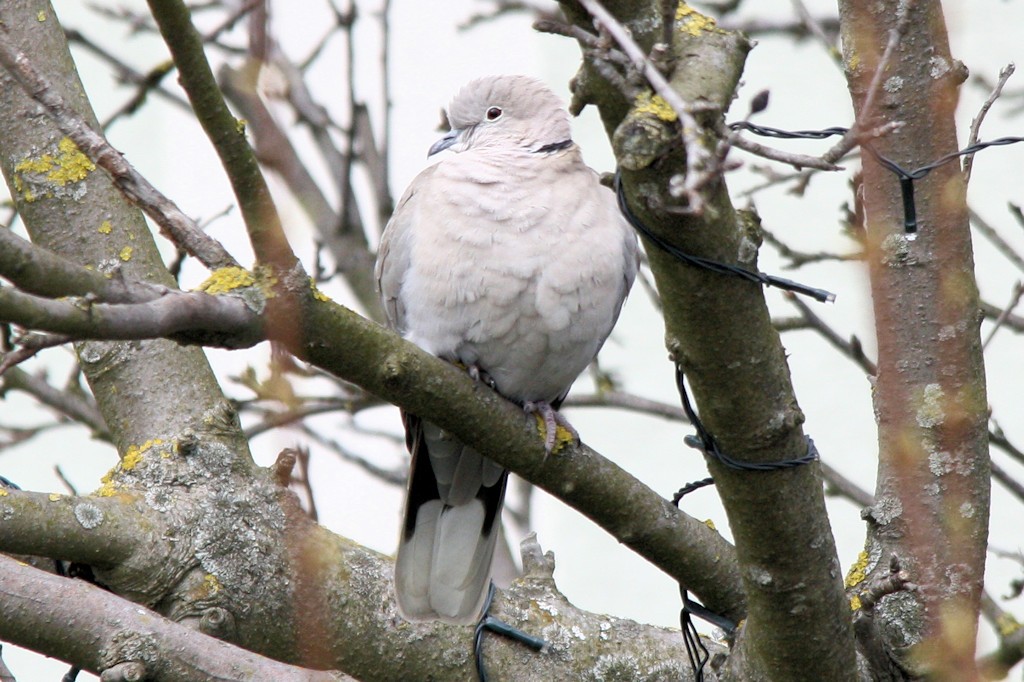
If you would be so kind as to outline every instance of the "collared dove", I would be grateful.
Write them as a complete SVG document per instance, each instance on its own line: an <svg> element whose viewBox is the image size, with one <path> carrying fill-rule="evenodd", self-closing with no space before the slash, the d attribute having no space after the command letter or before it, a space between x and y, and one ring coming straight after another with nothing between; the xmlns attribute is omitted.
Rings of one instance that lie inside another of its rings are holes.
<svg viewBox="0 0 1024 682"><path fill-rule="evenodd" d="M408 340L440 358L463 365L505 397L544 417L549 453L554 443L555 411L576 378L595 357L615 323L638 268L637 239L619 211L612 191L600 184L596 173L586 166L570 136L569 116L556 96L538 80L523 76L493 76L470 81L452 100L447 111L451 131L430 148L429 156L448 148L457 153L421 172L406 190L382 236L375 274L389 325ZM479 617L489 578L508 472L431 424L403 414L412 460L403 527L395 568L396 597L401 612L406 619L470 623Z"/></svg>

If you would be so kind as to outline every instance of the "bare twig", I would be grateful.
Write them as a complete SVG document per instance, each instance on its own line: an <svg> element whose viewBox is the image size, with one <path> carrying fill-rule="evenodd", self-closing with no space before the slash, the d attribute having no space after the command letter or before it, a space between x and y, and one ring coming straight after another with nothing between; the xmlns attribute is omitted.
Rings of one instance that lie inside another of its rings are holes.
<svg viewBox="0 0 1024 682"><path fill-rule="evenodd" d="M873 74L861 108L857 113L855 122L837 144L823 155L824 160L838 160L856 146L871 138L890 132L900 126L902 122L891 122L878 128L866 135L865 132L876 128L871 124L874 114L875 102L881 90L888 65L906 30L909 19L909 3L904 8L896 28L889 32L887 44Z"/></svg>
<svg viewBox="0 0 1024 682"><path fill-rule="evenodd" d="M662 97L679 119L681 133L687 152L687 169L683 181L672 187L673 194L686 199L687 212L699 214L703 211L703 200L700 191L709 181L708 175L714 176L716 172L713 162L713 156L703 143L700 133L703 129L692 114L697 110L680 96L632 38L628 32L603 6L598 0L579 0L581 5L593 16L600 28L608 33L631 60L634 68L641 73L658 95Z"/></svg>
<svg viewBox="0 0 1024 682"><path fill-rule="evenodd" d="M819 21L812 16L802 0L791 0L796 14L802 26L824 46L830 57L837 62L841 61L842 56L836 46L834 38L830 38Z"/></svg>
<svg viewBox="0 0 1024 682"><path fill-rule="evenodd" d="M986 349L996 334L1019 304L1024 290L1024 285L1019 279L1015 284L1012 291L1010 301L997 318L993 326L982 343L982 350Z"/></svg>
<svg viewBox="0 0 1024 682"><path fill-rule="evenodd" d="M371 475L386 483L397 486L405 485L408 474L408 465L392 468L385 468L354 452L337 441L326 436L320 432L307 428L303 425L303 431L308 436L338 455L341 460L351 463L361 468Z"/></svg>
<svg viewBox="0 0 1024 682"><path fill-rule="evenodd" d="M5 664L2 659L2 655L0 655L0 682L16 682L16 679L13 674ZM0 654L2 654L2 644L0 644Z"/></svg>
<svg viewBox="0 0 1024 682"><path fill-rule="evenodd" d="M59 465L54 465L54 473L62 483L71 495L78 495L78 492L76 488L67 477L62 469Z"/></svg>
<svg viewBox="0 0 1024 682"><path fill-rule="evenodd" d="M42 105L57 125L89 159L108 173L116 187L131 201L140 207L159 225L162 233L210 268L218 268L238 264L220 243L201 232L192 220L171 201L152 186L102 135L91 128L82 116L68 106L47 80L34 68L25 54L13 46L7 28L3 26L0 30L0 62L30 96Z"/></svg>
<svg viewBox="0 0 1024 682"><path fill-rule="evenodd" d="M1010 456L1019 463L1024 464L1024 452L1014 445L1006 436L999 424L993 418L992 425L989 431L989 442Z"/></svg>
<svg viewBox="0 0 1024 682"><path fill-rule="evenodd" d="M992 243L1000 253L1012 263L1024 274L1024 257L1009 243L1000 235L992 225L988 222L975 210L968 206L969 218L972 226Z"/></svg>
<svg viewBox="0 0 1024 682"><path fill-rule="evenodd" d="M863 612L870 612L882 597L901 591L918 589L917 585L911 582L909 573L902 569L898 558L895 554L890 557L889 572L885 575L873 577L858 594Z"/></svg>
<svg viewBox="0 0 1024 682"><path fill-rule="evenodd" d="M728 131L726 139L729 145L762 157L790 165L799 170L809 168L826 171L833 171L842 170L842 167L822 157L818 157L802 154L793 153L769 147L740 136L739 131Z"/></svg>
<svg viewBox="0 0 1024 682"><path fill-rule="evenodd" d="M11 367L0 375L0 393L9 390L19 390L31 396L63 417L86 426L92 431L94 437L105 440L109 439L109 433L102 415L94 404L73 390L62 390L50 384L45 377L28 373L19 368Z"/></svg>
<svg viewBox="0 0 1024 682"><path fill-rule="evenodd" d="M1004 308L992 304L982 300L979 305L982 315L987 319L995 320L1003 316L1005 312ZM1016 315L1011 313L1005 315L1003 326L1019 333L1024 333L1024 316Z"/></svg>
<svg viewBox="0 0 1024 682"><path fill-rule="evenodd" d="M327 682L352 681L351 677L338 672L316 671L282 663L227 643L159 615L127 600L78 580L68 580L31 567L7 556L0 556L0 589L12 608L0 623L0 633L6 641L27 644L29 640L43 651L65 651L71 664L94 671L113 670L98 648L67 646L67 633L51 625L66 617L67 604L74 604L90 617L76 625L76 635L90 641L129 641L131 637L142 637L160 651L158 675L154 669L152 679L229 680L271 679L280 681ZM149 679L145 671L134 677L114 677L104 673L103 679ZM127 661L140 666L139 661Z"/></svg>
<svg viewBox="0 0 1024 682"><path fill-rule="evenodd" d="M981 597L981 613L997 633L999 642L997 650L979 659L978 664L984 679L991 680L1004 679L1012 668L1024 658L1024 626L1010 613L1001 608L998 603L984 590Z"/></svg>
<svg viewBox="0 0 1024 682"><path fill-rule="evenodd" d="M786 299L798 310L809 326L820 334L823 338L849 358L853 360L867 374L873 376L877 374L877 367L875 363L866 357L859 342L853 338L849 341L844 339L822 319L818 316L797 296L789 292L783 292Z"/></svg>
<svg viewBox="0 0 1024 682"><path fill-rule="evenodd" d="M795 250L779 239L771 232L762 226L761 230L765 241L773 246L781 256L789 261L785 268L798 268L807 264L828 261L846 262L863 260L865 256L862 252L849 253L845 254L830 252L804 252Z"/></svg>
<svg viewBox="0 0 1024 682"><path fill-rule="evenodd" d="M863 508L869 507L874 504L874 496L840 473L835 469L821 460L820 465L823 476L827 483L826 494L842 497Z"/></svg>
<svg viewBox="0 0 1024 682"><path fill-rule="evenodd" d="M1024 502L1024 485L1015 479L1003 468L994 461L990 463L992 476L996 480L1001 484L1021 502Z"/></svg>
<svg viewBox="0 0 1024 682"><path fill-rule="evenodd" d="M215 296L201 293L170 291L160 298L142 303L108 304L74 300L52 300L2 288L0 292L0 321L22 325L34 329L62 335L58 337L42 337L34 346L49 347L78 339L124 340L168 337L195 332L205 343L235 347L248 347L262 339L261 319L242 298L233 296Z"/></svg>
<svg viewBox="0 0 1024 682"><path fill-rule="evenodd" d="M306 496L308 507L307 512L313 521L317 523L319 516L309 474L310 456L310 452L308 448L298 448L296 452L297 456L297 461L300 473L299 477L293 477L293 481L298 483L302 488Z"/></svg>
<svg viewBox="0 0 1024 682"><path fill-rule="evenodd" d="M19 347L0 356L0 376L11 368L30 359L43 350L63 345L72 341L72 337L64 335L38 334L27 334L18 341ZM0 288L0 296L9 293Z"/></svg>
<svg viewBox="0 0 1024 682"><path fill-rule="evenodd" d="M687 422L683 409L677 405L664 403L621 391L612 390L588 395L571 395L562 405L567 408L574 407L603 407L623 409L648 415L657 416L676 421Z"/></svg>
<svg viewBox="0 0 1024 682"><path fill-rule="evenodd" d="M1015 65L1011 62L999 72L998 82L972 121L967 146L972 146L980 141L980 128L989 110L1000 96L1005 85L1015 70ZM965 184L969 184L973 167L974 154L968 154L963 157L962 168Z"/></svg>

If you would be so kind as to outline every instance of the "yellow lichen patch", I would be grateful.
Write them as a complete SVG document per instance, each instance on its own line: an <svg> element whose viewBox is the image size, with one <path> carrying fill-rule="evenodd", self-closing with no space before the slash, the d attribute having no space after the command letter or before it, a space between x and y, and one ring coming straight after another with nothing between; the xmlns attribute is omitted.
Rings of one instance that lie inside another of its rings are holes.
<svg viewBox="0 0 1024 682"><path fill-rule="evenodd" d="M235 266L231 266L218 269L211 274L209 278L197 287L197 290L213 295L223 294L242 287L252 286L255 282L253 274L243 268Z"/></svg>
<svg viewBox="0 0 1024 682"><path fill-rule="evenodd" d="M278 279L272 267L268 266L258 266L256 269L256 279L262 293L268 299L273 298L277 295L275 289L278 283Z"/></svg>
<svg viewBox="0 0 1024 682"><path fill-rule="evenodd" d="M199 598L207 598L211 597L219 592L221 588L221 585L215 575L209 573L204 576L201 590L202 594Z"/></svg>
<svg viewBox="0 0 1024 682"><path fill-rule="evenodd" d="M131 259L133 252L133 247L129 246L124 246L119 253L119 258L123 261L127 262Z"/></svg>
<svg viewBox="0 0 1024 682"><path fill-rule="evenodd" d="M0 487L0 497L8 496L9 494L6 488Z"/></svg>
<svg viewBox="0 0 1024 682"><path fill-rule="evenodd" d="M120 463L122 470L129 471L135 468L142 460L143 454L150 449L163 444L163 439L154 439L148 440L140 446L130 445Z"/></svg>
<svg viewBox="0 0 1024 682"><path fill-rule="evenodd" d="M714 18L702 14L682 1L678 6L676 12L676 21L681 32L694 36L699 36L702 32L716 30L716 22Z"/></svg>
<svg viewBox="0 0 1024 682"><path fill-rule="evenodd" d="M556 424L556 432L555 441L550 454L556 454L567 445L571 445L575 442L575 438L571 432L562 425ZM538 433L542 438L546 438L546 428L543 417L539 414L535 414Z"/></svg>
<svg viewBox="0 0 1024 682"><path fill-rule="evenodd" d="M129 471L135 468L142 460L142 453L137 445L130 445L121 462L122 470Z"/></svg>
<svg viewBox="0 0 1024 682"><path fill-rule="evenodd" d="M327 302L331 300L328 296L319 290L312 278L310 278L310 286L314 299L323 302Z"/></svg>
<svg viewBox="0 0 1024 682"><path fill-rule="evenodd" d="M37 14L37 21L41 22L45 22L47 18L46 13L43 11L39 11Z"/></svg>
<svg viewBox="0 0 1024 682"><path fill-rule="evenodd" d="M104 220L98 228L98 233L106 235L110 235L113 229L112 224L110 220Z"/></svg>
<svg viewBox="0 0 1024 682"><path fill-rule="evenodd" d="M58 144L56 154L45 153L37 157L24 158L14 166L15 177L14 186L26 201L32 202L43 196L53 196L55 190L84 180L96 167L91 160L82 153L70 138L64 137Z"/></svg>
<svg viewBox="0 0 1024 682"><path fill-rule="evenodd" d="M247 119L236 119L236 131L240 134L244 135L246 131L247 123Z"/></svg>
<svg viewBox="0 0 1024 682"><path fill-rule="evenodd" d="M676 113L668 103L659 95L653 95L648 90L639 94L634 101L634 111L638 114L649 114L663 121L670 122L676 121L678 117Z"/></svg>
<svg viewBox="0 0 1024 682"><path fill-rule="evenodd" d="M999 634L1003 637L1007 637L1011 635L1021 628L1021 625L1012 614L1004 611L997 619L996 624Z"/></svg>
<svg viewBox="0 0 1024 682"><path fill-rule="evenodd" d="M850 598L850 605L851 611L856 611L861 609L862 605L859 595L855 595Z"/></svg>
<svg viewBox="0 0 1024 682"><path fill-rule="evenodd" d="M712 530L717 532L717 529L714 523L711 519L706 519L704 522L705 525Z"/></svg>
<svg viewBox="0 0 1024 682"><path fill-rule="evenodd" d="M868 562L869 558L866 551L861 551L857 559L850 569L847 575L844 583L846 588L852 588L864 581L867 575Z"/></svg>
<svg viewBox="0 0 1024 682"><path fill-rule="evenodd" d="M48 499L53 502L60 500L62 496L60 494L56 493L51 493L48 495Z"/></svg>
<svg viewBox="0 0 1024 682"><path fill-rule="evenodd" d="M93 494L100 497L111 497L115 495L117 491L117 484L112 481L105 481Z"/></svg>

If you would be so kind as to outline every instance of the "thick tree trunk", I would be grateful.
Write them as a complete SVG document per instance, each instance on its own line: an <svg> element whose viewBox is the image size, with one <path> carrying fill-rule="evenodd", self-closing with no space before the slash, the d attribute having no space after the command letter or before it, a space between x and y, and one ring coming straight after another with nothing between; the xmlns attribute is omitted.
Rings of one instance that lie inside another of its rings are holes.
<svg viewBox="0 0 1024 682"><path fill-rule="evenodd" d="M985 378L979 333L980 317L963 177L957 162L947 163L914 183L917 234L907 234L899 179L870 153L863 154L863 204L869 247L869 266L879 353L874 399L879 431L879 464L875 505L870 508L868 550L871 575L887 572L891 555L896 554L920 590L895 594L882 600L875 623L883 630L894 655L908 668L935 673L937 679L972 680L975 638L987 543L990 489ZM958 149L953 115L966 69L951 57L940 1L922 0L915 3L840 1L845 66L858 120L866 127L889 121L903 121L903 128L870 144L874 150L911 171ZM900 32L870 110L864 107L892 31Z"/></svg>

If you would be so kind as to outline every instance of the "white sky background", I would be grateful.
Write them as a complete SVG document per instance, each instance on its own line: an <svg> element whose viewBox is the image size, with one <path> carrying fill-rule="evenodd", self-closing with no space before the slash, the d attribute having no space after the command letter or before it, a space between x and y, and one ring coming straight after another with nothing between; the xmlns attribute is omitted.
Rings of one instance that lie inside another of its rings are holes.
<svg viewBox="0 0 1024 682"><path fill-rule="evenodd" d="M489 5L473 0L434 3L394 0L391 13L392 185L395 198L427 163L426 150L438 136L439 111L466 80L490 73L526 73L544 78L565 98L580 55L570 40L532 32L526 16L517 14L461 33L456 26ZM676 584L575 512L539 491L534 499L534 522L542 547L556 552L558 586L580 607L678 628L679 599ZM811 332L784 335L799 400L823 459L868 490L874 487L876 441L868 382L854 366L833 353ZM233 202L219 164L197 125L157 98L137 117L119 122L109 133L114 144L156 185L192 216L209 219ZM762 89L771 89L771 107L756 122L791 129L850 125L850 102L842 75L819 43L767 37L749 54L735 117L744 116L750 97ZM680 444L690 429L658 419L601 410L573 410L567 413L585 441L668 498L680 485L707 476L700 454ZM397 488L380 485L361 471L325 455L313 458L313 477L322 524L386 554L394 551L402 496ZM0 473L30 490L65 491L52 470L57 463L81 492L94 489L116 459L111 447L90 441L82 428L64 427L0 453ZM841 203L849 201L848 172L814 178L804 198L789 196L784 188L758 194L755 201L766 228L801 250L851 250L853 244L840 235ZM602 367L615 372L626 390L671 403L678 402L663 342L663 326L638 285L602 355ZM1003 65L1020 58L1024 5L1000 0L944 2L954 53L973 73L994 81ZM764 248L760 268L838 293L835 305L810 304L844 336L856 334L874 357L867 283L861 266L817 266L786 273L771 248ZM1019 249L1024 249L1024 233L1006 212L1006 201L1021 202L1019 172L1024 144L990 149L977 156L970 191L970 203ZM1017 337L1005 330L996 336L987 354L990 400L995 414L1013 442L1024 443L1019 394L1024 378ZM65 25L79 29L142 71L165 60L164 46L151 36L131 36L124 26L99 20L76 0L57 0L55 9ZM319 0L276 2L275 32L292 58L303 58L329 25L330 17ZM980 237L974 240L982 295L999 306L1008 301L1014 280L1021 277ZM127 100L134 90L114 83L107 68L76 50L88 93L101 118ZM379 91L379 39L368 7L357 45L357 83L360 96L373 99ZM857 507L834 498L829 505L842 565L850 566L863 544L864 531ZM311 89L338 112L345 70L342 43L336 40L311 76ZM612 171L613 159L594 109L574 123L574 134L590 164L600 171ZM1015 526L1021 509L994 483L992 544L1000 549L1019 550ZM6 646L3 657L19 680L60 679L66 665ZM1015 100L997 103L987 119L982 138L1024 134ZM310 231L296 205L282 195L278 201L294 246L311 268ZM247 395L223 377L265 362L265 347L257 355L211 351L225 387L233 396ZM210 229L243 263L252 260L236 210ZM728 525L712 489L687 496L682 507L697 518L709 518L728 538ZM2 403L2 423L38 424L49 416L15 393ZM257 461L269 465L282 447L305 443L296 432L281 431L253 440ZM997 598L1021 571L1017 564L989 556L988 590ZM964 85L958 123L961 143L987 91L972 84ZM761 182L749 169L760 161L735 153L747 166L727 178L738 206L744 204L737 191ZM45 367L58 382L69 366L67 353L56 349L26 367L35 371ZM382 409L359 419L360 425L399 432L398 412ZM387 462L400 463L400 454L380 457L385 440L348 436L350 445ZM760 16L790 17L791 3L747 3ZM789 316L794 312L774 290L767 295L774 314ZM835 13L834 1L806 0L815 17ZM800 142L786 147L820 154L831 142ZM194 287L205 275L193 263L183 284ZM996 452L996 459L1021 479L1024 472ZM320 417L318 423L335 428L341 417ZM344 301L343 288L325 286L327 293ZM118 5L144 9L141 0L119 0ZM1011 92L1023 89L1020 74L1009 82ZM579 393L591 390L586 377L576 385ZM983 634L983 651L994 639ZM379 118L381 102L370 100Z"/></svg>

